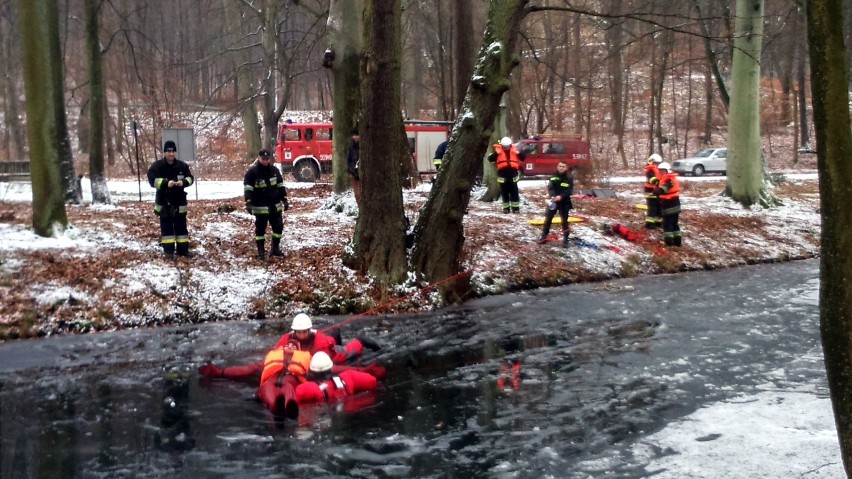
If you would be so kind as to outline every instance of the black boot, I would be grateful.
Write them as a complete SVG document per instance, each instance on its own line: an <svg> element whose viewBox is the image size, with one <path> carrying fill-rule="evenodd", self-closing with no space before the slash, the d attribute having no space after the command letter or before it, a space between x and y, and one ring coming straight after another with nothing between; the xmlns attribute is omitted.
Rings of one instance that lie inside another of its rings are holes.
<svg viewBox="0 0 852 479"><path fill-rule="evenodd" d="M548 240L549 233L549 229L544 229L546 230L543 230L540 238L537 242L537 244L546 244Z"/></svg>
<svg viewBox="0 0 852 479"><path fill-rule="evenodd" d="M563 238L562 247L564 248L568 248L570 245L569 241L569 237L568 233L564 233L566 234L563 234Z"/></svg>
<svg viewBox="0 0 852 479"><path fill-rule="evenodd" d="M258 255L258 259L261 260L265 260L266 256L265 251L265 242L262 240L256 242Z"/></svg>
<svg viewBox="0 0 852 479"><path fill-rule="evenodd" d="M683 246L682 245L682 241L680 236L676 236L674 239L674 246L679 247Z"/></svg>
<svg viewBox="0 0 852 479"><path fill-rule="evenodd" d="M361 342L362 346L373 351L377 351L381 350L380 344L376 341L368 337L361 336L356 338Z"/></svg>
<svg viewBox="0 0 852 479"><path fill-rule="evenodd" d="M283 257L284 255L280 249L280 244L281 238L273 238L272 241L272 249L270 255L274 257Z"/></svg>

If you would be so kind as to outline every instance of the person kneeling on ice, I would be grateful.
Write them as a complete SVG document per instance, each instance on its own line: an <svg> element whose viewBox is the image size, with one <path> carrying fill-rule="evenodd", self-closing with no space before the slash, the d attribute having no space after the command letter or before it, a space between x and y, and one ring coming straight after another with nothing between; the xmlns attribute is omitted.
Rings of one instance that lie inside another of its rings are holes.
<svg viewBox="0 0 852 479"><path fill-rule="evenodd" d="M366 372L350 369L340 371L336 370L331 358L323 352L318 352L311 359L308 380L298 385L295 390L295 399L298 404L315 402L334 401L360 392L376 390L378 384L377 377Z"/></svg>
<svg viewBox="0 0 852 479"><path fill-rule="evenodd" d="M568 241L570 229L569 222L569 213L573 206L571 200L571 196L573 193L574 181L569 172L565 162L558 162L556 173L550 177L547 186L550 201L545 215L545 219L541 237L538 242L540 244L545 244L548 240L551 225L556 213L558 212L562 221L562 226L563 240L562 247L569 247Z"/></svg>
<svg viewBox="0 0 852 479"><path fill-rule="evenodd" d="M312 321L307 314L299 313L293 319L290 332L285 334L280 338L275 347L282 347L292 340L298 341L300 351L309 351L312 355L321 351L326 352L336 364L352 361L361 355L364 347L374 351L380 350L381 346L375 341L364 336L357 337L343 346L338 327L333 329L327 334L313 329Z"/></svg>

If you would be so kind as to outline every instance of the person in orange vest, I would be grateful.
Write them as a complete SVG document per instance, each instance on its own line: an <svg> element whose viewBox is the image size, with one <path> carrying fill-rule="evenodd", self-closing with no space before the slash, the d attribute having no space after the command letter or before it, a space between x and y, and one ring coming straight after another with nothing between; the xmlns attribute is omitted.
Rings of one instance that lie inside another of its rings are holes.
<svg viewBox="0 0 852 479"><path fill-rule="evenodd" d="M498 181L501 191L503 213L519 213L520 209L520 202L518 186L518 182L520 178L521 162L525 160L526 152L518 150L509 137L503 137L498 144L493 145L494 151L488 157L488 161L492 162L496 162L498 177Z"/></svg>
<svg viewBox="0 0 852 479"><path fill-rule="evenodd" d="M664 234L664 241L667 246L675 246L680 247L682 243L681 232L679 226L679 214L681 210L681 205L679 197L680 188L676 173L670 172L671 168L668 163L662 162L658 167L661 176L658 180L654 182L655 186L654 192L659 198L662 217L662 223Z"/></svg>
<svg viewBox="0 0 852 479"><path fill-rule="evenodd" d="M378 384L377 377L368 373L352 369L348 369L343 371L335 370L334 365L330 357L322 352L317 352L310 361L310 369L307 380L298 385L295 390L295 401L299 404L340 400L344 398L361 392L375 390Z"/></svg>
<svg viewBox="0 0 852 479"><path fill-rule="evenodd" d="M255 395L272 413L280 416L293 417L298 416L298 407L294 400L295 388L299 383L304 382L309 369L310 360L314 354L321 352L327 356L330 350L341 362L352 359L354 350L360 355L362 341L354 340L343 348L335 348L335 339L320 332L313 332L313 341L301 343L298 338L302 337L308 340L311 324L304 324L311 321L307 315L301 313L295 317L291 327L296 334L286 333L266 355L263 361L240 366L219 367L210 362L197 369L202 376L212 378L225 378L239 380L255 380L259 377L259 385ZM372 363L364 367L336 365L335 372L342 372L350 369L360 371L382 379L385 374L385 368Z"/></svg>
<svg viewBox="0 0 852 479"><path fill-rule="evenodd" d="M646 181L644 185L644 190L647 207L645 221L645 228L656 228L661 226L662 221L660 207L660 202L658 196L654 193L655 185L651 181L655 178L660 179L660 174L658 170L658 166L662 161L662 157L658 154L654 153L648 157L644 170L645 177Z"/></svg>

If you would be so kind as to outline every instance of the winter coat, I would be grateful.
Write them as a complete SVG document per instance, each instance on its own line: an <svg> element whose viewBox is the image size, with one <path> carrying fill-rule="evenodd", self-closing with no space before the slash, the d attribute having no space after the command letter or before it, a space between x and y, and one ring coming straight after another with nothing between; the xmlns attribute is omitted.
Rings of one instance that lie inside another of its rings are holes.
<svg viewBox="0 0 852 479"><path fill-rule="evenodd" d="M148 180L150 185L156 189L155 202L155 213L160 214L166 212L173 216L176 212L186 213L187 197L186 188L193 184L194 178L187 163L177 159L170 165L164 157L154 162L148 170ZM184 186L168 186L169 181L175 181L182 180Z"/></svg>
<svg viewBox="0 0 852 479"><path fill-rule="evenodd" d="M259 162L255 162L247 171L244 178L244 193L246 201L251 202L254 215L259 213L253 210L265 208L267 213L273 208L280 210L283 199L287 197L287 192L283 182L283 178L279 170L271 164L267 165L263 165Z"/></svg>
<svg viewBox="0 0 852 479"><path fill-rule="evenodd" d="M559 203L568 205L568 209L572 209L571 196L573 193L574 180L567 171L563 173L556 173L550 177L547 186L549 197L560 196L560 200Z"/></svg>

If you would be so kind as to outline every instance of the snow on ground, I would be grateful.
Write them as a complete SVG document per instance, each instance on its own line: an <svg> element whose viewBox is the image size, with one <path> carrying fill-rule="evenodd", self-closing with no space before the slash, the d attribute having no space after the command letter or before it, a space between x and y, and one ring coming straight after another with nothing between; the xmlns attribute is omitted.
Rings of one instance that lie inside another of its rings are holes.
<svg viewBox="0 0 852 479"><path fill-rule="evenodd" d="M648 466L659 477L717 478L722 477L843 477L830 403L824 395L803 394L799 391L769 391L705 407L634 446L631 455L651 457L650 451L662 449L672 453ZM159 252L154 231L148 243L133 236L121 239L121 247L142 258L117 267L115 277L101 279L101 287L121 290L125 307L148 293L176 298L167 310L151 303L136 304L127 326L143 317L181 315L183 302L196 305L200 316L244 318L247 305L268 294L276 282L329 273L342 285L358 283L354 273L329 257L322 272L314 267L292 271L285 267L280 272L250 259L252 250L247 239L253 217L239 210L220 220L216 213L205 212L203 226L190 225L192 235L203 238L196 250L202 255L191 266L149 260ZM120 231L141 227L130 213L138 208L139 186L136 181L109 181L110 192L117 205L72 207L127 216L125 221L114 221L110 230L104 230L95 223L75 224L53 238L37 237L27 225L0 223L0 273L12 274L27 265L16 253L42 251L60 255L95 256ZM504 291L510 279L494 272L518 267L519 257L541 255L532 244L541 231L512 215L503 215L495 205L474 205L465 220L474 252L467 264L476 266L471 276L480 295ZM296 208L285 216L285 245L292 252L333 246L339 248L339 230L352 231L357 208L351 195L333 198L306 192L293 198ZM782 239L771 245L747 232L731 232L740 238L743 248L764 249L760 255L771 259L802 250L817 254L819 221L814 190L808 202L788 201L784 206L761 212L766 230ZM640 246L600 235L597 226L579 222L571 231L579 248L571 250L553 249L552 254L567 261L580 257L585 267L605 277L623 275L626 257L637 257L647 264L649 254ZM748 218L754 213L704 189L700 196L689 196L689 183L721 183L723 177L685 178L684 215L707 213L734 218ZM33 301L61 308L93 299L83 288L47 281L31 286ZM190 200L228 200L242 197L242 187L239 181L199 181L190 192ZM520 184L525 211L540 211L544 181L527 179ZM32 201L28 182L0 183L0 201L15 203ZM477 236L475 225L492 229L515 239L516 243L491 243ZM682 222L687 240L696 251L714 246L709 238L689 237L690 223ZM431 185L425 184L404 193L406 204L422 202ZM221 263L206 264L203 257L215 252L242 266L237 269ZM578 213L600 220L595 203L577 202ZM610 185L642 184L642 177L609 178ZM626 187L618 196L641 204L642 193ZM149 208L154 196L151 189L141 184L143 208ZM815 181L814 173L787 174L788 181ZM314 185L287 182L291 190L307 190ZM767 468L767 463L783 465L782 469ZM154 223L141 226L154 230ZM322 301L325 291L314 298ZM749 454L758 449L762 455Z"/></svg>

